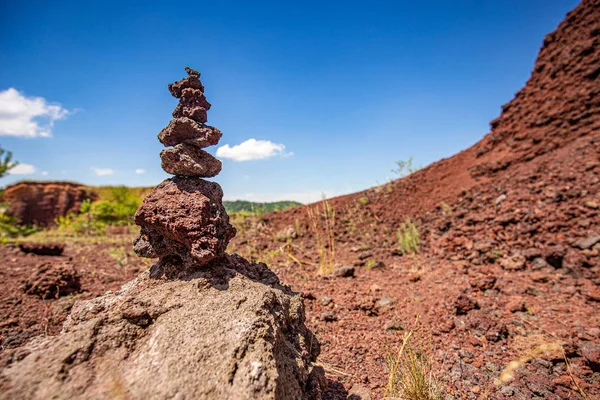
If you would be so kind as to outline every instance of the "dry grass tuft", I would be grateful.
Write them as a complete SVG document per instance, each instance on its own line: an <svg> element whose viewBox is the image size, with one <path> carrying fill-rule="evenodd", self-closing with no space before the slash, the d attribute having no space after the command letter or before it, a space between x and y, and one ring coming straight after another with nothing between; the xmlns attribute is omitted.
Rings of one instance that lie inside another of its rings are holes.
<svg viewBox="0 0 600 400"><path fill-rule="evenodd" d="M330 204L327 200L323 200L321 203L313 207L307 207L308 216L310 221L310 227L315 239L317 250L319 257L319 275L325 275L333 273L335 265L335 240L334 236L335 228L335 212Z"/></svg>
<svg viewBox="0 0 600 400"><path fill-rule="evenodd" d="M434 376L431 362L419 347L415 347L411 342L412 331L405 334L400 350L396 356L390 356L388 360L390 372L388 383L383 398L390 400L394 399L411 400L437 400L442 398L440 386Z"/></svg>

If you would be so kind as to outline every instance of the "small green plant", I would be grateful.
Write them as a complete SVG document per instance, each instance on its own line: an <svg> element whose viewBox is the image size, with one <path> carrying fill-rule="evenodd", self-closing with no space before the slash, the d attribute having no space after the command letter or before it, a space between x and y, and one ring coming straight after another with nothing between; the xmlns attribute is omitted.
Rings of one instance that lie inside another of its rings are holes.
<svg viewBox="0 0 600 400"><path fill-rule="evenodd" d="M0 147L0 177L2 177L6 175L10 170L18 165L18 163L12 161L12 152L4 150L4 149Z"/></svg>
<svg viewBox="0 0 600 400"><path fill-rule="evenodd" d="M415 225L408 217L405 222L401 224L401 226L397 233L398 241L398 252L404 255L418 253L419 251L420 240L420 236L418 230Z"/></svg>
<svg viewBox="0 0 600 400"><path fill-rule="evenodd" d="M501 252L499 249L493 249L492 251L491 258L493 263L495 263L502 257L502 253Z"/></svg>
<svg viewBox="0 0 600 400"><path fill-rule="evenodd" d="M117 247L111 247L106 250L109 256L116 261L118 266L122 267L127 264L129 254L128 253L124 246L119 246Z"/></svg>
<svg viewBox="0 0 600 400"><path fill-rule="evenodd" d="M394 173L395 173L401 177L407 176L419 170L419 168L415 167L413 167L413 159L412 155L407 161L402 160L396 161L397 168L390 170Z"/></svg>
<svg viewBox="0 0 600 400"><path fill-rule="evenodd" d="M365 206L369 204L369 199L365 194L358 199L358 201L361 205Z"/></svg>
<svg viewBox="0 0 600 400"><path fill-rule="evenodd" d="M4 212L0 212L0 238L15 238L28 236L35 233L40 229L34 226L26 226L18 224L18 222L15 217L5 215Z"/></svg>

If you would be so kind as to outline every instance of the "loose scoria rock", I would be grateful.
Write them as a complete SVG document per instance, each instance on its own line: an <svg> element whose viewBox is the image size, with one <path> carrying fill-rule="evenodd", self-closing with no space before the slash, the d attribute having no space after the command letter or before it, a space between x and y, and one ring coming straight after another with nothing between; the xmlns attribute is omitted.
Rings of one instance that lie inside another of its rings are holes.
<svg viewBox="0 0 600 400"><path fill-rule="evenodd" d="M222 256L231 238L235 236L236 230L229 222L229 218L222 203L223 192L219 184L196 178L174 177L159 184L145 199L135 215L135 223L141 227L141 233L134 243L134 250L139 256L152 258L161 257L154 270L157 274L166 265L178 266L182 271L206 264L218 257Z"/></svg>
<svg viewBox="0 0 600 400"><path fill-rule="evenodd" d="M201 148L203 148L218 144L222 134L217 128L210 126L200 124L189 118L177 118L170 121L168 126L161 131L158 136L160 142L166 146L174 146L181 143L186 143Z"/></svg>
<svg viewBox="0 0 600 400"><path fill-rule="evenodd" d="M199 123L207 123L207 109L203 107L193 106L195 107L186 107L179 103L172 114L174 118L188 117Z"/></svg>
<svg viewBox="0 0 600 400"><path fill-rule="evenodd" d="M174 118L189 117L201 123L205 123L207 120L207 116L206 112L210 109L211 105L206 99L203 92L200 89L186 88L182 90L181 99L173 113Z"/></svg>
<svg viewBox="0 0 600 400"><path fill-rule="evenodd" d="M211 177L216 176L221 170L223 163L208 153L194 146L190 145L184 143L162 151L160 155L162 162L162 167L167 173L180 176Z"/></svg>

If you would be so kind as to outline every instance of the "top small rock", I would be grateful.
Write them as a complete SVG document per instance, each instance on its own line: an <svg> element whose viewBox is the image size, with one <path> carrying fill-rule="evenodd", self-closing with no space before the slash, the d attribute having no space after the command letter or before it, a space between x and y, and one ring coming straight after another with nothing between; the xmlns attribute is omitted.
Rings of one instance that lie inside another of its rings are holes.
<svg viewBox="0 0 600 400"><path fill-rule="evenodd" d="M197 89L203 92L204 88L200 80L200 73L192 68L185 67L185 71L188 73L188 77L174 83L168 85L168 88L171 94L176 98L181 98L183 90L187 88Z"/></svg>

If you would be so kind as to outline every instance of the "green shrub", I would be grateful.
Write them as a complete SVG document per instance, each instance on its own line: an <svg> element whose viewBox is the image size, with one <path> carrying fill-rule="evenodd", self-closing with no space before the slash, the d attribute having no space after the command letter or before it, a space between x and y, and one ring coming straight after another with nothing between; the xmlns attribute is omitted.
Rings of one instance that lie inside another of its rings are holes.
<svg viewBox="0 0 600 400"><path fill-rule="evenodd" d="M415 225L408 217L405 222L401 224L401 226L397 233L398 239L398 252L404 255L406 254L419 253L420 237L418 230Z"/></svg>
<svg viewBox="0 0 600 400"><path fill-rule="evenodd" d="M18 225L16 218L7 216L3 213L0 213L0 238L14 238L27 236L32 234L38 231L38 227L33 226Z"/></svg>
<svg viewBox="0 0 600 400"><path fill-rule="evenodd" d="M413 158L412 156L406 161L402 160L396 161L397 167L397 168L391 170L392 172L397 174L401 177L403 177L411 174L421 169L417 167L413 167L412 162L413 164Z"/></svg>

